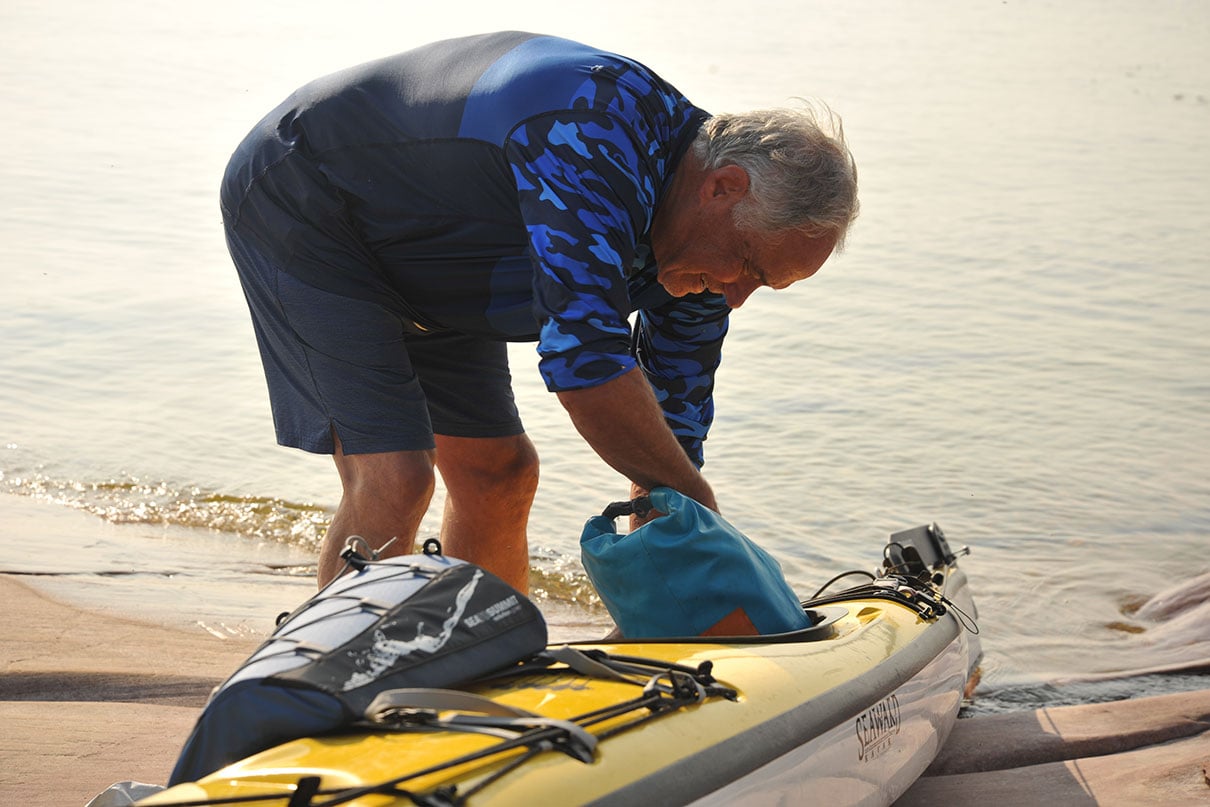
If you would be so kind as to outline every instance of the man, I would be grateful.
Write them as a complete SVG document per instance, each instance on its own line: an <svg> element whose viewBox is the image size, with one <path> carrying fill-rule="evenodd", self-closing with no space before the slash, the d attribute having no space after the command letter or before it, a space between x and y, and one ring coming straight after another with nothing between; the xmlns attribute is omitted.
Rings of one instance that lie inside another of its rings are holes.
<svg viewBox="0 0 1210 807"><path fill-rule="evenodd" d="M446 554L480 564L524 592L528 573L526 523L538 480L538 460L513 404L505 341L537 340L540 372L588 444L639 491L663 484L718 509L713 492L700 472L702 443L713 417L713 378L729 313L760 286L783 288L814 273L842 240L856 210L855 168L841 138L827 136L807 114L786 111L710 117L642 64L555 37L506 32L442 42L335 74L303 87L267 116L239 146L223 179L222 204L228 242L250 306L281 444L334 456L344 490L319 558L320 585L339 573L345 537L358 533L377 548L398 537L386 554L409 552L440 472L447 491L441 538Z"/></svg>

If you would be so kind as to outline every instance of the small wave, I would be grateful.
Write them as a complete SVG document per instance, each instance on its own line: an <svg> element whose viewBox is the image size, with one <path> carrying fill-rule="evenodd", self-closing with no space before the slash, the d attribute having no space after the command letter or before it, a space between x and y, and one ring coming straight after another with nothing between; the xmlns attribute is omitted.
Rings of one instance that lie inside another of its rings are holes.
<svg viewBox="0 0 1210 807"><path fill-rule="evenodd" d="M224 494L195 487L181 488L163 481L148 481L134 477L93 482L56 479L42 473L15 474L0 472L0 492L28 496L89 513L114 524L150 524L200 528L250 539L274 541L317 552L333 515L327 508L278 498ZM550 548L541 546L531 553L531 599L561 604L588 615L604 614L603 606L577 559ZM264 567L262 573L289 576L313 576L315 566Z"/></svg>
<svg viewBox="0 0 1210 807"><path fill-rule="evenodd" d="M604 615L606 611L577 557L569 555L552 546L530 544L530 599L564 605L589 617Z"/></svg>
<svg viewBox="0 0 1210 807"><path fill-rule="evenodd" d="M132 477L95 482L55 479L39 473L24 475L4 475L0 480L0 491L29 496L87 512L114 524L158 524L202 528L265 540L272 540L316 551L332 517L324 507L265 497L246 497L205 491L197 487L179 488L162 481L151 482Z"/></svg>

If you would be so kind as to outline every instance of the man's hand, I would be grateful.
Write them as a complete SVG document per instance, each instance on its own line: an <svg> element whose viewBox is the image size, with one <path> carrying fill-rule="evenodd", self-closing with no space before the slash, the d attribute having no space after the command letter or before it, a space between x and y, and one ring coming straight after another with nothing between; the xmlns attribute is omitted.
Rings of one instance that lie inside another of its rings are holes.
<svg viewBox="0 0 1210 807"><path fill-rule="evenodd" d="M651 509L645 515L640 516L636 513L632 513L629 517L629 530L633 532L637 528L665 514L657 510ZM650 490L642 487L632 482L631 485L630 498L633 500L650 494Z"/></svg>

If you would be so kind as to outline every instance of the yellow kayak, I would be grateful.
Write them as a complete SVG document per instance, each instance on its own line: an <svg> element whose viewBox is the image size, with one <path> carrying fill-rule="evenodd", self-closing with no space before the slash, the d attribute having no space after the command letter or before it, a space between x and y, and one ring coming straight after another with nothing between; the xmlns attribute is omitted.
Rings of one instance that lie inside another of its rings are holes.
<svg viewBox="0 0 1210 807"><path fill-rule="evenodd" d="M141 801L140 805L356 805L360 807L484 805L784 804L885 805L895 800L926 768L947 738L980 655L975 610L964 575L939 528L932 526L893 535L879 570L868 583L803 602L812 627L779 635L572 643L554 647L498 674L454 690L435 688L398 689L381 693L367 709L365 722L348 731L289 741Z"/></svg>

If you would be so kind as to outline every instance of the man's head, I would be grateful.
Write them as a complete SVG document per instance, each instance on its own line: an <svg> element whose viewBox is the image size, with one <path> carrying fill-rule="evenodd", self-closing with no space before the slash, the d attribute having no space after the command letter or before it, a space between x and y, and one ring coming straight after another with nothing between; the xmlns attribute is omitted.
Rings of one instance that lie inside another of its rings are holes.
<svg viewBox="0 0 1210 807"><path fill-rule="evenodd" d="M709 289L726 295L731 307L737 307L758 287L782 288L813 275L843 241L858 210L855 164L844 141L840 120L828 112L826 127L811 110L779 109L713 117L704 124L652 226L653 247L660 266L660 282L676 297Z"/></svg>

